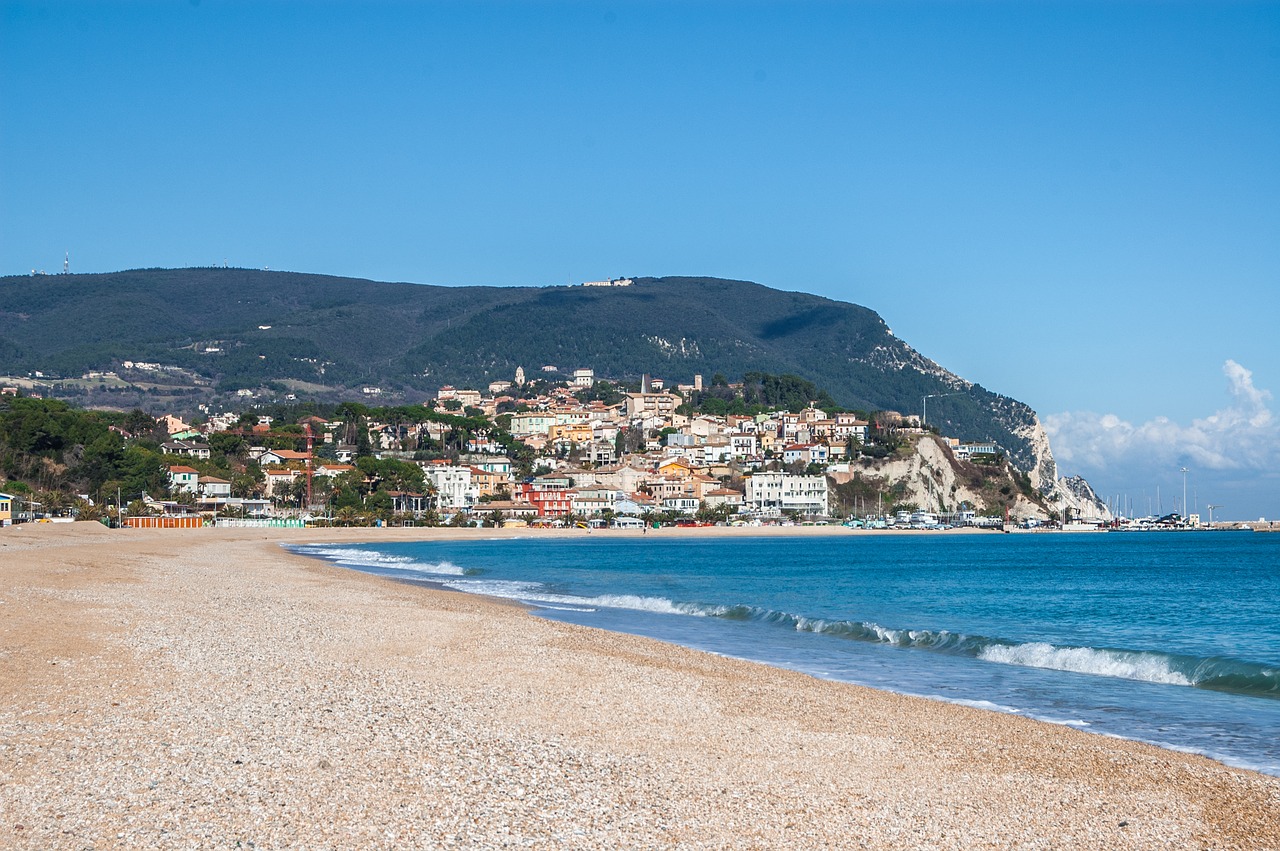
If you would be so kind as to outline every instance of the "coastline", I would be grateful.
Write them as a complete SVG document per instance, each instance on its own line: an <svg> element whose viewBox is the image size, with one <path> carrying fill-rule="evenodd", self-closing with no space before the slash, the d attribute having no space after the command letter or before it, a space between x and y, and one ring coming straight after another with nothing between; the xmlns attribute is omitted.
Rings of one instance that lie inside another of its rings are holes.
<svg viewBox="0 0 1280 851"><path fill-rule="evenodd" d="M0 837L19 848L232 846L434 847L441 845L764 847L779 845L893 847L1274 847L1280 832L1280 780L1197 757L1018 717L868 689L629 636L533 618L517 605L384 580L291 554L280 543L599 535L640 538L640 532L566 530L328 529L110 530L86 523L0 530L0 731ZM894 534L836 527L714 528L649 530L648 535Z"/></svg>

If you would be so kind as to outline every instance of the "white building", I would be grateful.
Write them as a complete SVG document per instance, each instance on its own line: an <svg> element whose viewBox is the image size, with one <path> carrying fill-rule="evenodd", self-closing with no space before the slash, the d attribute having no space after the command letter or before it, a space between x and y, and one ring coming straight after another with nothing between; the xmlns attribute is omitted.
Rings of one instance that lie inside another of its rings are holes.
<svg viewBox="0 0 1280 851"><path fill-rule="evenodd" d="M479 495L478 486L473 482L471 467L462 465L425 464L424 469L424 480L435 487L439 507L447 510L468 509L477 503Z"/></svg>
<svg viewBox="0 0 1280 851"><path fill-rule="evenodd" d="M758 439L756 433L734 433L730 436L730 449L732 456L740 458L751 458L760 454Z"/></svg>
<svg viewBox="0 0 1280 851"><path fill-rule="evenodd" d="M585 516L597 515L607 510L613 511L616 503L617 492L611 488L596 486L572 489L571 506L573 513Z"/></svg>
<svg viewBox="0 0 1280 851"><path fill-rule="evenodd" d="M757 472L746 478L746 490L743 502L743 510L768 516L776 516L787 511L797 511L803 514L827 514L829 509L827 481L825 476L800 476L774 472Z"/></svg>
<svg viewBox="0 0 1280 851"><path fill-rule="evenodd" d="M176 493L180 492L197 493L199 474L194 468L180 465L171 465L168 472L170 490Z"/></svg>
<svg viewBox="0 0 1280 851"><path fill-rule="evenodd" d="M202 476L198 478L199 493L207 499L225 499L231 497L231 483L230 481L210 476Z"/></svg>
<svg viewBox="0 0 1280 851"><path fill-rule="evenodd" d="M574 370L573 377L573 385L579 387L584 387L588 388L592 387L595 381L593 369L587 368L580 368Z"/></svg>

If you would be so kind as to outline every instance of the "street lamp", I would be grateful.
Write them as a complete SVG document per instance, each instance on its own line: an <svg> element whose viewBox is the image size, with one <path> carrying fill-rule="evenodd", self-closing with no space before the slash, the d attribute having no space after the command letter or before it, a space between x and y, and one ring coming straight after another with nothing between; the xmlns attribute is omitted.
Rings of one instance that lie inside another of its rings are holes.
<svg viewBox="0 0 1280 851"><path fill-rule="evenodd" d="M930 398L939 398L960 394L952 392L954 393L930 394L922 397L922 412L921 425L923 429L927 424L927 400Z"/></svg>

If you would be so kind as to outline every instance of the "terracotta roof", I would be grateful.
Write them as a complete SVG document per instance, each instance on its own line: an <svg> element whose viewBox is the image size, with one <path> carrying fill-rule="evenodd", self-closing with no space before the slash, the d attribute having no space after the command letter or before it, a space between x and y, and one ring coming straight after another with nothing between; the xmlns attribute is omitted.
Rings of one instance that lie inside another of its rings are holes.
<svg viewBox="0 0 1280 851"><path fill-rule="evenodd" d="M299 452L292 450L267 450L266 454L272 454L284 460L306 460L312 457L310 453L303 452Z"/></svg>

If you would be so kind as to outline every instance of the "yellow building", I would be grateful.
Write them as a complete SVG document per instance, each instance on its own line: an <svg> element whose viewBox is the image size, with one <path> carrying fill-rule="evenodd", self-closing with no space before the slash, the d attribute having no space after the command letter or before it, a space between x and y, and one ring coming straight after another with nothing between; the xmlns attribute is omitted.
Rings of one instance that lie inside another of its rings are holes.
<svg viewBox="0 0 1280 851"><path fill-rule="evenodd" d="M10 525L12 520L15 498L8 494L0 493L0 525Z"/></svg>
<svg viewBox="0 0 1280 851"><path fill-rule="evenodd" d="M552 441L562 441L580 444L590 443L593 437L591 424L585 423L570 423L553 425L548 428L548 439Z"/></svg>

